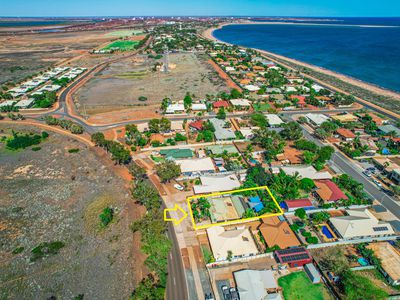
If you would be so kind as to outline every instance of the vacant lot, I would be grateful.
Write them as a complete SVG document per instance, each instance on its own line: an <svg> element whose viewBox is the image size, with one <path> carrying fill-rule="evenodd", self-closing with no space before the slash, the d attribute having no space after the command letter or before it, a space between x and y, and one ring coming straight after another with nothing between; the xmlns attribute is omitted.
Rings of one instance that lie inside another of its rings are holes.
<svg viewBox="0 0 400 300"><path fill-rule="evenodd" d="M279 278L278 282L279 286L283 288L283 294L285 299L302 300L311 300L309 299L317 300L332 299L327 290L323 284L313 284L306 274L307 273L300 271L302 272L296 272Z"/></svg>
<svg viewBox="0 0 400 300"><path fill-rule="evenodd" d="M170 73L165 73L157 71L153 71L154 66L157 62L162 64L162 60L149 59L145 56L140 56L133 59L132 58L112 64L102 72L89 81L78 93L77 97L81 111L85 106L87 114L93 114L135 107L135 109L158 109L162 98L169 97L174 100L182 100L187 91L194 94L196 99L204 98L208 94L214 94L220 91L227 91L228 89L223 81L207 61L207 56L203 54L185 53L169 54L170 68ZM146 96L148 101L138 101L139 96Z"/></svg>
<svg viewBox="0 0 400 300"><path fill-rule="evenodd" d="M94 48L112 39L108 37L102 32L94 32L54 33L7 36L0 36L0 84L9 81L18 81L23 79L28 76L45 69L58 63L86 53Z"/></svg>
<svg viewBox="0 0 400 300"><path fill-rule="evenodd" d="M84 294L84 299L127 299L145 270L141 268L143 256L138 250L138 237L132 235L128 225L142 212L133 204L126 187L126 183L112 172L112 165L106 157L100 156L77 141L54 133L50 132L50 136L38 146L42 147L38 152L29 148L15 152L5 149L4 142L0 144L0 299L46 299L53 295L60 299L73 299L80 294ZM52 255L50 247L43 250L47 256L31 261L33 257L32 249L43 243L63 242L64 247ZM113 208L115 212L114 220L105 228L101 228L99 216L103 209L108 206ZM41 132L32 128L12 126L13 130L21 132ZM11 128L0 125L0 136L10 134Z"/></svg>

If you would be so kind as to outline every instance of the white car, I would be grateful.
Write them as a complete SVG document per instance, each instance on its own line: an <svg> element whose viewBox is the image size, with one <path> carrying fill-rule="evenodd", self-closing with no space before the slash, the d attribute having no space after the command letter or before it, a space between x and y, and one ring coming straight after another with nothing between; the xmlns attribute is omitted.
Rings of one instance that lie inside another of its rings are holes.
<svg viewBox="0 0 400 300"><path fill-rule="evenodd" d="M382 187L382 185L378 180L374 179L373 181L378 187Z"/></svg>
<svg viewBox="0 0 400 300"><path fill-rule="evenodd" d="M184 190L184 186L183 188L182 186L178 184L174 184L174 188L180 191L183 191Z"/></svg>

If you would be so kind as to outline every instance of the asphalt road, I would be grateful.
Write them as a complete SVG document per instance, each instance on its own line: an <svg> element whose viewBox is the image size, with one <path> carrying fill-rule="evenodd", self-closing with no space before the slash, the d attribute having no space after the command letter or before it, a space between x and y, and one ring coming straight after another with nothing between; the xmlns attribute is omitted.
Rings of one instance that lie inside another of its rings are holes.
<svg viewBox="0 0 400 300"><path fill-rule="evenodd" d="M364 186L364 189L369 196L374 199L378 201L388 210L392 213L398 218L400 218L400 207L394 198L389 196L380 190L369 178L362 174L363 169L340 152L335 150L329 163L340 170L340 171L349 175ZM320 146L326 145L318 139L313 136L307 131L303 127L303 133L305 138L313 141Z"/></svg>

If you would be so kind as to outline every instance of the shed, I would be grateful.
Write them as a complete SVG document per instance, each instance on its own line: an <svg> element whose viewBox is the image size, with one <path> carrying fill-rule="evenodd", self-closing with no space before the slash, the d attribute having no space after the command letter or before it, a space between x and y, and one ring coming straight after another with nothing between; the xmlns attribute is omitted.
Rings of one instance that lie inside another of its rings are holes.
<svg viewBox="0 0 400 300"><path fill-rule="evenodd" d="M320 283L321 279L321 275L320 273L312 263L307 263L309 264L304 265L304 269L307 274L311 280L314 284Z"/></svg>

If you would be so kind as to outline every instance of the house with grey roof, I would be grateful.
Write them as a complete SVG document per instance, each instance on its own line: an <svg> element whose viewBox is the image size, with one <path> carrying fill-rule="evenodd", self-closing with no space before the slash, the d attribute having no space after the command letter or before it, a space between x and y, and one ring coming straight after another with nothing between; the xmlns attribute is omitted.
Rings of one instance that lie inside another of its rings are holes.
<svg viewBox="0 0 400 300"><path fill-rule="evenodd" d="M239 294L241 300L269 299L268 295L272 294L272 295L276 294L278 287L276 280L272 271L270 270L242 270L240 271L234 272L234 276L236 284ZM276 297L276 296L272 299L281 299L281 297Z"/></svg>
<svg viewBox="0 0 400 300"><path fill-rule="evenodd" d="M392 132L395 132L397 137L400 137L400 129L395 126L388 124L390 125L383 125L378 127L378 129L381 133L386 134L388 134Z"/></svg>
<svg viewBox="0 0 400 300"><path fill-rule="evenodd" d="M232 140L236 137L234 132L230 127L228 128L226 127L226 123L227 121L215 118L211 119L210 120L210 121L213 125L215 129L214 135L217 140Z"/></svg>

